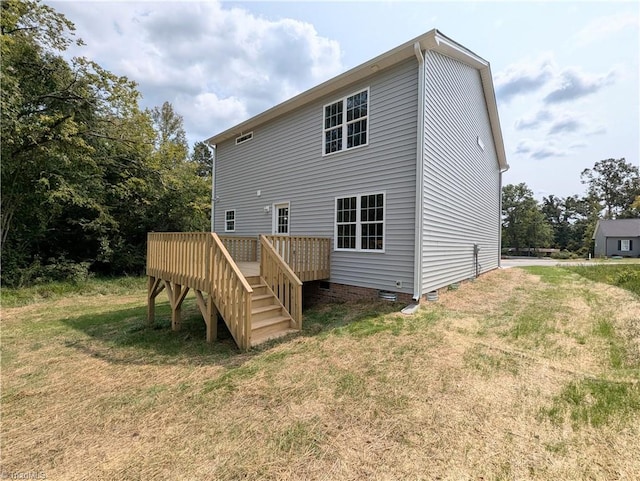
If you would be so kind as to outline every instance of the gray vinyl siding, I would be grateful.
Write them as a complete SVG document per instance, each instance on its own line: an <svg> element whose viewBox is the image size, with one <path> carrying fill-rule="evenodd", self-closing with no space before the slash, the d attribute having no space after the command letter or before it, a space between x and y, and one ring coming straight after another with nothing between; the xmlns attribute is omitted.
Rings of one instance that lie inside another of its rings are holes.
<svg viewBox="0 0 640 481"><path fill-rule="evenodd" d="M632 257L636 257L640 256L640 237L607 237L606 240L606 256L617 256ZM618 242L622 240L630 240L632 243L632 249L629 251L622 251L618 249Z"/></svg>
<svg viewBox="0 0 640 481"><path fill-rule="evenodd" d="M479 71L433 51L426 51L424 178L422 252L422 294L474 276L475 272L473 245L477 243L480 247L479 259L480 271L484 272L498 267L500 234L499 221L500 172ZM478 136L484 144L484 151L478 146Z"/></svg>
<svg viewBox="0 0 640 481"><path fill-rule="evenodd" d="M594 249L594 257L604 257L607 255L606 250L607 245L606 238L603 233L601 229L597 229L595 236Z"/></svg>
<svg viewBox="0 0 640 481"><path fill-rule="evenodd" d="M272 233L272 213L266 214L263 207L290 201L290 235L334 237L335 197L385 191L385 253L333 251L331 255L331 282L412 293L413 285L416 138L417 122L417 61L410 60L378 73L361 82L254 129L252 140L236 145L233 139L217 145L215 193L219 198L215 205L215 231L224 235L224 210L236 209L236 236ZM323 105L370 87L368 133L369 145L325 156L322 155L322 141ZM396 289L396 281L402 282L402 289Z"/></svg>

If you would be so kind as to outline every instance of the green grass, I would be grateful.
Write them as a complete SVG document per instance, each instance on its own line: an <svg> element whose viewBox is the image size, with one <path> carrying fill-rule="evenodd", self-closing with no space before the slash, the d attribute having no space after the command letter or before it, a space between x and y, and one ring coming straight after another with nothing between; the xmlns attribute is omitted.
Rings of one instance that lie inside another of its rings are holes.
<svg viewBox="0 0 640 481"><path fill-rule="evenodd" d="M556 424L561 422L564 414L568 413L570 419L575 427L589 425L597 427L616 421L623 423L631 416L640 412L640 384L634 383L613 382L606 380L584 379L585 380L574 381L565 386L560 394L555 397L551 408L544 409L540 412L547 416Z"/></svg>
<svg viewBox="0 0 640 481"><path fill-rule="evenodd" d="M92 278L83 282L54 282L23 288L1 288L1 295L2 306L6 308L18 307L36 303L60 299L72 296L89 296L118 294L122 295L140 291L146 287L146 277L118 277L116 278Z"/></svg>
<svg viewBox="0 0 640 481"><path fill-rule="evenodd" d="M595 264L586 266L566 266L562 268L568 271L576 273L595 282L601 282L625 289L639 296L640 296L640 265L628 265Z"/></svg>

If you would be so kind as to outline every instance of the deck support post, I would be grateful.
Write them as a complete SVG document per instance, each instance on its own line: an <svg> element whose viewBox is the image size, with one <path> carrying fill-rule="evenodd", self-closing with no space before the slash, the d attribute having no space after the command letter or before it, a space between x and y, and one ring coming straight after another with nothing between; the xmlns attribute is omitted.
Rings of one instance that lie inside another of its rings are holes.
<svg viewBox="0 0 640 481"><path fill-rule="evenodd" d="M171 306L172 312L171 323L173 332L181 329L181 306L190 288L176 283L172 285L170 281L164 281Z"/></svg>
<svg viewBox="0 0 640 481"><path fill-rule="evenodd" d="M165 285L162 279L152 276L148 276L148 282L147 305L147 324L150 325L155 321L155 300L157 296L165 287Z"/></svg>
<svg viewBox="0 0 640 481"><path fill-rule="evenodd" d="M206 324L206 338L207 342L212 342L217 339L218 311L214 303L211 294L205 299L201 291L197 290L195 292L197 304Z"/></svg>

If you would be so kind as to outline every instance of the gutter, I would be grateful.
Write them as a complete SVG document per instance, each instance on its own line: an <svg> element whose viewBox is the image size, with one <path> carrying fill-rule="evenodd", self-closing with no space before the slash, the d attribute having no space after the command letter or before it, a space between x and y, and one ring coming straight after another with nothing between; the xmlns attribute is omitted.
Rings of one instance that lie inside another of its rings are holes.
<svg viewBox="0 0 640 481"><path fill-rule="evenodd" d="M414 277L413 300L419 300L422 294L422 264L423 258L422 245L423 223L424 171L424 153L425 131L425 62L420 41L414 43L414 53L418 62L418 120L416 150L416 174L415 219L414 260Z"/></svg>

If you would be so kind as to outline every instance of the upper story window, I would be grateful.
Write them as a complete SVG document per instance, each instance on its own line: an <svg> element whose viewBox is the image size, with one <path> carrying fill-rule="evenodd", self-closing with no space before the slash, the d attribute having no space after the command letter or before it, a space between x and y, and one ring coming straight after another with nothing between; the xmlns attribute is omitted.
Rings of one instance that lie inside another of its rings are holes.
<svg viewBox="0 0 640 481"><path fill-rule="evenodd" d="M225 211L225 232L234 232L235 230L235 210L229 210Z"/></svg>
<svg viewBox="0 0 640 481"><path fill-rule="evenodd" d="M365 90L343 98L324 107L323 140L323 151L324 155L368 144L368 111L369 89Z"/></svg>
<svg viewBox="0 0 640 481"><path fill-rule="evenodd" d="M236 145L252 140L253 136L253 131L246 134L244 134L236 138L235 141Z"/></svg>

